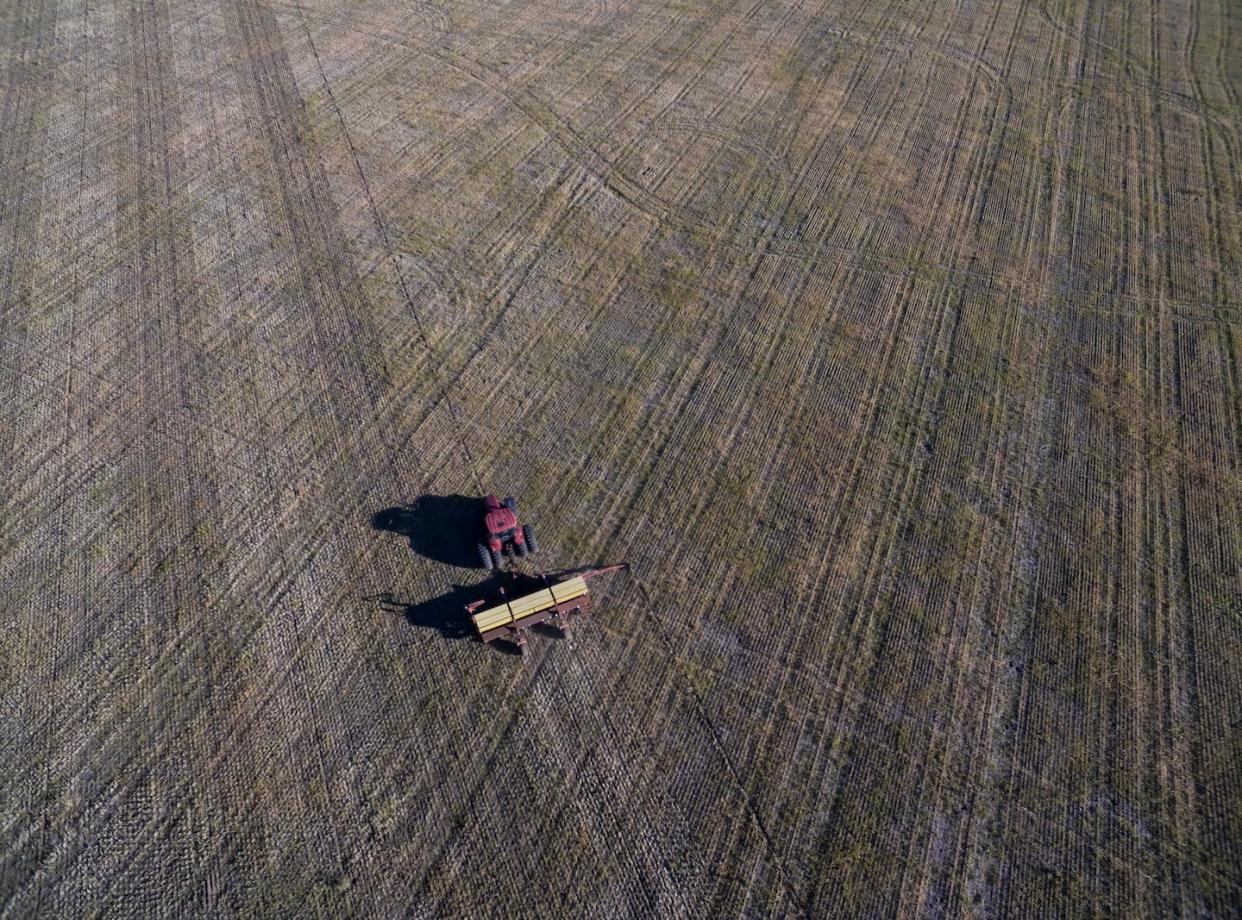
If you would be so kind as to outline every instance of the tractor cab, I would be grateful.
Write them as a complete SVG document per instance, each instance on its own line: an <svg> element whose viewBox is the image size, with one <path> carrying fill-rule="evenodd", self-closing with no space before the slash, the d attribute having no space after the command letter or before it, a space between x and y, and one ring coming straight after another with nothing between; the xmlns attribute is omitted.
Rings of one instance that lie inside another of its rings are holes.
<svg viewBox="0 0 1242 920"><path fill-rule="evenodd" d="M493 495L485 498L485 524L489 538L503 541L512 537L512 532L517 528L518 522L516 514L512 508L501 503L497 497Z"/></svg>
<svg viewBox="0 0 1242 920"><path fill-rule="evenodd" d="M487 495L483 501L484 507L482 539L477 546L480 563L486 569L502 569L505 552L519 558L538 551L538 546L531 525L521 524L516 514L516 500L512 497L505 498L503 502L494 495Z"/></svg>

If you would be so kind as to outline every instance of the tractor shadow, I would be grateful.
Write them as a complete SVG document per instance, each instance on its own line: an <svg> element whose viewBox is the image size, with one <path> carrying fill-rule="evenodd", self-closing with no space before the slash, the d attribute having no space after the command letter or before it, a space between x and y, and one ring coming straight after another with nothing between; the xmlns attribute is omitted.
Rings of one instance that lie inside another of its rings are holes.
<svg viewBox="0 0 1242 920"><path fill-rule="evenodd" d="M462 568L482 569L476 549L476 540L481 527L483 504L481 499L469 496L424 494L411 504L386 508L372 515L371 524L373 529L397 534L407 539L412 551L432 561Z"/></svg>
<svg viewBox="0 0 1242 920"><path fill-rule="evenodd" d="M373 595L364 599L376 603L386 612L402 616L410 625L418 628L436 630L444 639L455 640L479 641L465 606L473 601L484 600L488 606L499 603L506 597L516 597L542 587L542 580L514 572L492 574L486 581L471 585L453 585L450 591L432 599L415 603L407 603L397 600L389 593ZM506 654L521 655L517 645L506 640L496 640L489 644L498 651Z"/></svg>

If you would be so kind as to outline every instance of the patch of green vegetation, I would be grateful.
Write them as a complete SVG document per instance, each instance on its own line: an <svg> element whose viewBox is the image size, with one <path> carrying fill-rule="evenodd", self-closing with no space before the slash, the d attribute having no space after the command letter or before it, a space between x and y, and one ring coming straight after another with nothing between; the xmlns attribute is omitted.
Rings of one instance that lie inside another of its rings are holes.
<svg viewBox="0 0 1242 920"><path fill-rule="evenodd" d="M807 56L801 47L795 46L778 48L771 58L769 65L769 71L772 82L778 85L792 87L805 77L807 70Z"/></svg>
<svg viewBox="0 0 1242 920"><path fill-rule="evenodd" d="M654 290L659 300L667 306L676 309L685 309L697 299L701 290L701 278L697 271L680 255L670 255L664 259L657 271Z"/></svg>

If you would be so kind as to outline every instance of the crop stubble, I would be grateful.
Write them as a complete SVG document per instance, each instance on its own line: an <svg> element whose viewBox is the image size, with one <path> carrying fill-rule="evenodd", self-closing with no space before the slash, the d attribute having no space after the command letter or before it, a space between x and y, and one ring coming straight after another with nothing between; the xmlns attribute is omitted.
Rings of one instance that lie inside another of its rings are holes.
<svg viewBox="0 0 1242 920"><path fill-rule="evenodd" d="M416 916L1228 913L1239 900L1239 609L1242 250L1238 12L1222 3L563 3L44 3L0 11L0 372L3 376L0 680L0 901L6 914L349 913ZM424 493L475 493L484 486L520 496L556 565L627 557L635 573L604 586L599 614L568 643L537 637L527 664L386 613L374 595L421 601L473 580L368 527L372 512Z"/></svg>

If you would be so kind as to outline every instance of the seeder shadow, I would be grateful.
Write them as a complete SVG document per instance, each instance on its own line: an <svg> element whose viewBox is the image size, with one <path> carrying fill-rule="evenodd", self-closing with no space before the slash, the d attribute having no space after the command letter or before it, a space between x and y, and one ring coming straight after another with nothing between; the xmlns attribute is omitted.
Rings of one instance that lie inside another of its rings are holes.
<svg viewBox="0 0 1242 920"><path fill-rule="evenodd" d="M411 626L438 631L443 638L454 640L466 640L474 638L474 632L463 607L472 597L464 586L455 586L454 591L425 602L408 604L393 598L391 594L374 595L365 599L378 603L383 611L401 615Z"/></svg>
<svg viewBox="0 0 1242 920"><path fill-rule="evenodd" d="M558 627L547 622L542 622L531 627L531 632L538 635L546 638L560 640L566 637L565 633Z"/></svg>
<svg viewBox="0 0 1242 920"><path fill-rule="evenodd" d="M374 529L394 533L407 538L410 548L416 553L432 561L464 568L482 568L475 543L483 513L483 504L480 498L461 495L442 495L425 494L411 504L386 508L372 515L371 525Z"/></svg>
<svg viewBox="0 0 1242 920"><path fill-rule="evenodd" d="M519 573L492 573L486 581L473 585L453 585L450 591L426 601L409 604L394 599L390 593L373 595L364 599L378 603L384 611L402 615L411 626L438 631L444 639L479 641L465 606L481 599L488 605L500 603L505 596L514 597L538 589L544 583L539 579ZM494 640L490 645L498 651L507 654L521 655L519 646L506 640Z"/></svg>

